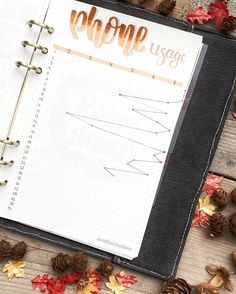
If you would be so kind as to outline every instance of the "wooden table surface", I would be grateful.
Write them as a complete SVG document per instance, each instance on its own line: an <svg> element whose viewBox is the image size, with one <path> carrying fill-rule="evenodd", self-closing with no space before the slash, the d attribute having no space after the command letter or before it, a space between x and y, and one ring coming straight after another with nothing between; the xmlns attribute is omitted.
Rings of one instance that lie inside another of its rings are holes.
<svg viewBox="0 0 236 294"><path fill-rule="evenodd" d="M232 264L231 257L232 251L236 250L236 239L230 236L214 239L208 236L206 230L202 229L191 228L181 260L178 270L177 276L187 279L189 283L196 284L202 281L208 281L210 277L205 271L206 264L218 264L223 265L233 271L236 271ZM38 274L48 273L54 275L50 265L51 258L59 252L71 253L71 251L61 247L54 245L0 228L0 239L4 238L12 243L24 240L28 245L28 250L25 259L27 261L26 272L26 277L19 279L15 279L9 283L5 274L0 273L0 294L11 294L15 293L22 294L31 294L40 292L32 288L31 279ZM236 119L232 118L231 111L228 115L222 135L212 164L210 170L219 175L224 175L223 188L229 192L236 187ZM159 294L163 283L164 282L156 278L128 270L125 271L131 274L137 275L138 283L131 288L125 291L126 294L138 293L139 294ZM174 17L181 19L186 15L187 11L193 7L196 7L196 3L206 5L211 1L177 0L177 5L173 13ZM231 14L236 15L236 0L228 1ZM145 4L149 9L154 9L159 1L148 0ZM88 256L90 264L98 265L100 260ZM233 275L233 282L235 290L232 292L236 294L236 277ZM233 205L227 209L229 213L236 209ZM112 293L103 287L100 293ZM75 289L71 288L64 293L75 293ZM115 265L115 273L123 269ZM0 268L1 271L3 265L1 263Z"/></svg>

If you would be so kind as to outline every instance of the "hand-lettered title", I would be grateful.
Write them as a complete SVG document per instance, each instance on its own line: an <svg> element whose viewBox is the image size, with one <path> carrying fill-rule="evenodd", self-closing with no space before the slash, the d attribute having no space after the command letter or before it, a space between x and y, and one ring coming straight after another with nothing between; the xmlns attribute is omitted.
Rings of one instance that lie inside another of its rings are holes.
<svg viewBox="0 0 236 294"><path fill-rule="evenodd" d="M146 49L145 42L148 36L148 28L143 26L137 27L132 24L128 24L120 23L119 19L114 16L110 17L106 24L100 19L96 17L98 10L97 8L93 6L88 13L85 11L80 11L72 10L70 17L70 28L72 35L75 40L78 40L80 32L87 32L88 40L92 42L97 49L105 45L110 44L117 41L119 46L122 47L124 56L129 56L135 52L143 53ZM186 62L186 54L167 48L155 43L151 43L150 50L149 48L150 54L157 56L157 63L160 65L168 64L169 67L174 69L181 63Z"/></svg>

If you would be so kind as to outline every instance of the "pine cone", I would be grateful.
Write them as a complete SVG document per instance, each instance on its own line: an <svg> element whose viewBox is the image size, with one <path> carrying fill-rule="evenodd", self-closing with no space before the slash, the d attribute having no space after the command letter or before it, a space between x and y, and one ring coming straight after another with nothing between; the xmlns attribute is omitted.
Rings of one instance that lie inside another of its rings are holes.
<svg viewBox="0 0 236 294"><path fill-rule="evenodd" d="M236 235L236 213L235 213L231 215L229 219L229 229L232 234Z"/></svg>
<svg viewBox="0 0 236 294"><path fill-rule="evenodd" d="M88 263L87 258L86 260L83 252L79 252L75 253L75 254L72 259L72 267L75 272L79 272L84 273L86 271L87 265L87 261Z"/></svg>
<svg viewBox="0 0 236 294"><path fill-rule="evenodd" d="M218 189L214 191L212 196L211 197L211 203L212 203L217 206L218 206L219 209L222 210L227 206L230 201L230 194L229 194L225 191L222 189Z"/></svg>
<svg viewBox="0 0 236 294"><path fill-rule="evenodd" d="M10 243L4 240L1 240L0 243L0 260L2 260L2 259L10 257L11 253L11 247Z"/></svg>
<svg viewBox="0 0 236 294"><path fill-rule="evenodd" d="M236 17L232 16L227 17L229 18L224 18L220 25L220 30L222 30L224 32L228 32L232 31L236 29Z"/></svg>
<svg viewBox="0 0 236 294"><path fill-rule="evenodd" d="M26 252L27 248L27 247L26 243L22 241L23 242L19 242L14 246L12 247L11 252L11 259L15 260L19 260L23 258Z"/></svg>
<svg viewBox="0 0 236 294"><path fill-rule="evenodd" d="M193 291L192 290L190 286L184 279L178 278L176 279L170 280L165 283L162 290L162 294L189 294Z"/></svg>
<svg viewBox="0 0 236 294"><path fill-rule="evenodd" d="M157 8L157 9L161 14L168 15L172 12L176 5L176 0L162 0Z"/></svg>
<svg viewBox="0 0 236 294"><path fill-rule="evenodd" d="M234 188L231 193L231 201L236 204L236 188Z"/></svg>
<svg viewBox="0 0 236 294"><path fill-rule="evenodd" d="M209 223L210 231L210 235L216 237L221 236L227 231L228 227L228 221L226 217L220 213L214 213L210 218Z"/></svg>
<svg viewBox="0 0 236 294"><path fill-rule="evenodd" d="M76 287L77 285L77 289L80 290L84 289L88 284L89 282L89 278L87 277L81 277L78 281Z"/></svg>
<svg viewBox="0 0 236 294"><path fill-rule="evenodd" d="M54 271L58 273L62 273L65 272L66 269L71 267L72 265L72 258L67 254L59 253L58 255L53 258L52 257L51 263L52 261L52 267Z"/></svg>
<svg viewBox="0 0 236 294"><path fill-rule="evenodd" d="M109 260L105 260L103 261L102 261L97 270L98 270L98 271L101 275L105 277L109 277L112 274L113 270L113 266L111 261Z"/></svg>

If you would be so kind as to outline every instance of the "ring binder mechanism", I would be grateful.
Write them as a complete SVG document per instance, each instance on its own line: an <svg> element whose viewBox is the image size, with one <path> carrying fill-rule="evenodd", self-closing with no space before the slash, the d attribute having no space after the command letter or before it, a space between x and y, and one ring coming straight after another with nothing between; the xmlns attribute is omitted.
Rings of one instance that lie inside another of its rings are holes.
<svg viewBox="0 0 236 294"><path fill-rule="evenodd" d="M26 23L28 24L30 28L34 25L40 26L42 28L47 30L48 32L48 33L52 34L54 31L55 30L51 27L43 23L38 22L34 20L31 20Z"/></svg>
<svg viewBox="0 0 236 294"><path fill-rule="evenodd" d="M34 70L37 74L41 74L42 73L42 69L41 67L37 67L33 65L29 64L26 64L20 61L16 61L16 66L18 67L22 66L28 68L30 70Z"/></svg>
<svg viewBox="0 0 236 294"><path fill-rule="evenodd" d="M7 180L0 182L0 186L6 186L8 182Z"/></svg>
<svg viewBox="0 0 236 294"><path fill-rule="evenodd" d="M43 54L47 54L48 53L48 49L47 48L40 45L31 43L26 40L22 41L22 43L23 47L30 46L36 48L34 49L39 49Z"/></svg>
<svg viewBox="0 0 236 294"><path fill-rule="evenodd" d="M37 49L41 51L41 53L46 54L48 53L48 48L40 45L36 43L36 44L30 42L26 40L22 41L22 43L23 48L24 47L28 46L33 47L36 51ZM31 64L27 64L22 62L22 61L17 60L15 64L16 64L17 67L22 67L20 66L27 68L28 70L32 70L36 72L37 74L41 74L42 72L42 68L40 67L35 66ZM55 30L53 28L43 23L38 22L34 20L31 20L26 23L28 24L30 28L34 25L40 26L42 29L46 29L51 35L54 31ZM0 143L11 146L15 146L16 147L20 145L20 141L19 140L15 141L13 141L8 138L4 139L0 139ZM14 163L14 161L7 161L3 160L3 154L2 152L2 156L0 159L0 167L3 166L11 167ZM0 181L0 187L2 186L6 186L8 182L7 180L3 180L5 181ZM14 120L14 119L18 105L18 103L16 103L15 109L12 120ZM18 102L22 94L21 90L18 97ZM30 61L31 63L32 58L32 56ZM12 126L11 124L10 128L10 130Z"/></svg>
<svg viewBox="0 0 236 294"><path fill-rule="evenodd" d="M6 166L10 167L15 163L13 161L9 161L8 163L8 161L0 160L0 166Z"/></svg>
<svg viewBox="0 0 236 294"><path fill-rule="evenodd" d="M12 141L8 139L3 140L5 139L0 139L0 143L7 144L7 145L16 146L16 147L20 145L20 141L19 140L15 141Z"/></svg>

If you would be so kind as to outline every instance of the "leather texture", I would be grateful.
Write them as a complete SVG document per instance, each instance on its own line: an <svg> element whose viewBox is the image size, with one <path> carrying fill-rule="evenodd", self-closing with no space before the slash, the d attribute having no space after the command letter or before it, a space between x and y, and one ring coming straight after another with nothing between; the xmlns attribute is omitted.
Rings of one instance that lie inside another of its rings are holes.
<svg viewBox="0 0 236 294"><path fill-rule="evenodd" d="M235 83L236 67L236 40L214 33L181 21L161 16L153 12L149 12L126 3L104 0L86 0L86 2L156 22L203 36L208 48L196 85L180 130L174 150L168 162L161 186L156 197L138 258L130 261L52 234L48 233L5 219L0 219L0 225L13 230L76 250L81 250L90 255L103 258L108 258L123 266L162 278L167 279L175 275L190 226L193 213L218 142L231 101Z"/></svg>

